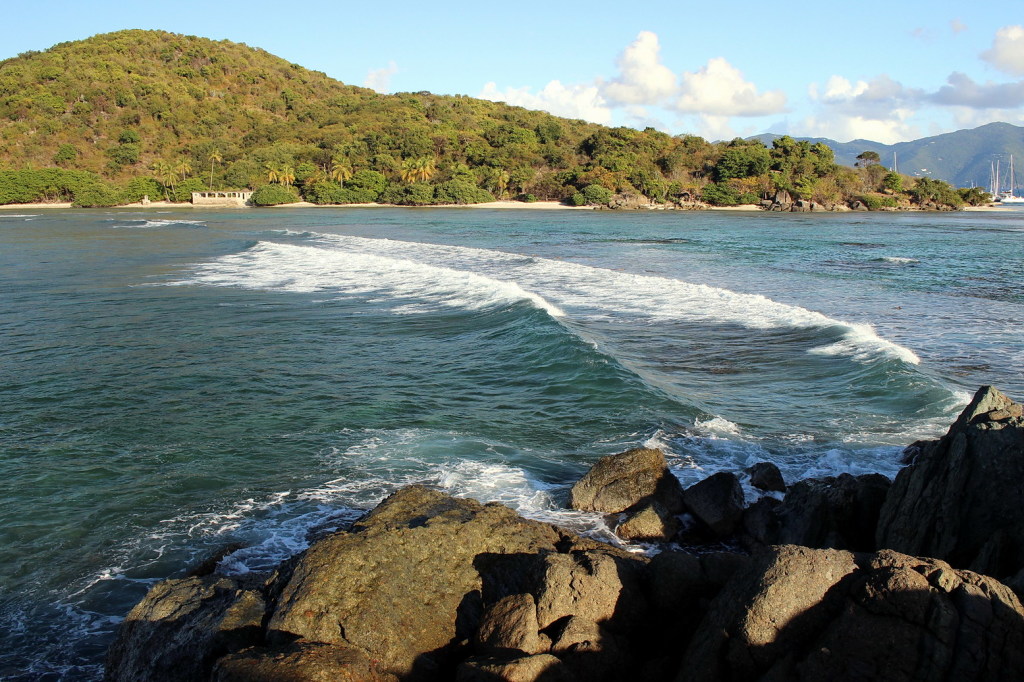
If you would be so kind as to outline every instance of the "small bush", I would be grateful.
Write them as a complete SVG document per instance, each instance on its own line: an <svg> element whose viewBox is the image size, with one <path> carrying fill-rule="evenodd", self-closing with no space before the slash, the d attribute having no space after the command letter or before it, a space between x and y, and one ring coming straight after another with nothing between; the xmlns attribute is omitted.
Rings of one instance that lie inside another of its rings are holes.
<svg viewBox="0 0 1024 682"><path fill-rule="evenodd" d="M898 205L895 197L891 196L872 195L862 195L859 199L869 210L874 211L880 210L883 208L894 208Z"/></svg>
<svg viewBox="0 0 1024 682"><path fill-rule="evenodd" d="M259 187L255 190L252 196L252 202L258 206L271 206L298 202L300 198L297 193L293 188L278 184L267 184Z"/></svg>
<svg viewBox="0 0 1024 682"><path fill-rule="evenodd" d="M152 201L162 197L163 190L161 185L155 179L148 177L135 177L130 180L124 190L123 198L126 203L140 202L144 196L148 196Z"/></svg>
<svg viewBox="0 0 1024 682"><path fill-rule="evenodd" d="M733 206L741 203L741 197L733 188L725 184L717 183L712 183L705 186L701 194L701 199L706 203L717 206Z"/></svg>
<svg viewBox="0 0 1024 682"><path fill-rule="evenodd" d="M413 183L411 184L401 184L388 186L381 195L379 200L383 203L399 205L416 206L430 205L434 203L434 187L425 183Z"/></svg>
<svg viewBox="0 0 1024 682"><path fill-rule="evenodd" d="M437 204L474 204L494 201L494 196L489 192L467 181L455 179L437 185L434 189L434 197Z"/></svg>
<svg viewBox="0 0 1024 682"><path fill-rule="evenodd" d="M193 177L176 184L173 191L172 199L177 202L190 202L192 193L206 191L209 187L199 178Z"/></svg>
<svg viewBox="0 0 1024 682"><path fill-rule="evenodd" d="M604 186L595 184L591 184L583 188L582 193L588 205L608 205L613 196L613 192Z"/></svg>

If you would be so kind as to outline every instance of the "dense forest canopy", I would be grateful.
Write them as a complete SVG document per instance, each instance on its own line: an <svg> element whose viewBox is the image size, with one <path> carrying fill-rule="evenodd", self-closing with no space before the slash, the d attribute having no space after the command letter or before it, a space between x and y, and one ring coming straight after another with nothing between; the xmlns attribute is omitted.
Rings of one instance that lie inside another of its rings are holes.
<svg viewBox="0 0 1024 682"><path fill-rule="evenodd" d="M387 95L345 84L247 45L158 31L126 30L67 43L0 62L0 203L65 199L84 205L109 205L151 196L183 201L195 190L256 187L259 203L281 203L301 198L319 203L385 202L402 204L471 203L499 198L546 199L601 205L623 195L657 203L696 199L719 205L756 202L784 190L794 198L830 205L858 200L873 207L897 205L917 198L876 164L854 169L836 166L830 147L780 137L770 148L760 142L739 140L714 144L692 135L673 136L651 129L613 128L463 96L442 96L424 92ZM948 187L930 190L931 201L958 206L964 199Z"/></svg>

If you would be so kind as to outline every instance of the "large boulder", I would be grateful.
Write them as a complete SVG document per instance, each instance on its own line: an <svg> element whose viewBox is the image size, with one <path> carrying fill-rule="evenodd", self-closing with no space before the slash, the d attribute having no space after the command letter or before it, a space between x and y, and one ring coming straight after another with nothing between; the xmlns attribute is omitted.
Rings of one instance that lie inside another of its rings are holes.
<svg viewBox="0 0 1024 682"><path fill-rule="evenodd" d="M683 499L687 509L716 535L722 537L732 535L743 516L744 502L744 494L739 480L736 475L730 472L719 472L687 488L683 493Z"/></svg>
<svg viewBox="0 0 1024 682"><path fill-rule="evenodd" d="M740 570L712 603L708 614L692 639L677 678L678 682L713 682L751 680L864 680L921 681L938 679L977 680L1017 679L1024 673L1024 610L1011 589L988 577L954 569L944 562L910 557L887 550L874 555L856 555L840 550L820 550L782 545L755 558L746 568Z"/></svg>
<svg viewBox="0 0 1024 682"><path fill-rule="evenodd" d="M946 434L939 440L918 444L912 463L899 472L881 510L876 537L878 546L911 554L940 558L959 568L966 568L1002 579L1010 579L1024 568L1024 415L1023 407L992 387L982 387Z"/></svg>
<svg viewBox="0 0 1024 682"><path fill-rule="evenodd" d="M651 500L641 503L628 513L624 519L615 526L615 533L619 538L628 542L660 542L670 541L680 529L680 524L677 518L665 509L659 502Z"/></svg>
<svg viewBox="0 0 1024 682"><path fill-rule="evenodd" d="M384 670L405 678L430 678L446 665L478 628L482 612L482 580L474 560L481 555L556 553L563 536L551 526L525 520L504 506L454 498L422 486L411 486L392 495L352 528L352 532L332 535L314 544L282 579L276 607L268 623L268 639L279 642L300 637L308 641L355 647L381 663Z"/></svg>
<svg viewBox="0 0 1024 682"><path fill-rule="evenodd" d="M783 476L777 465L773 463L764 461L755 463L747 471L750 475L750 482L752 486L761 490L772 492L786 492L786 485Z"/></svg>
<svg viewBox="0 0 1024 682"><path fill-rule="evenodd" d="M816 548L830 548L869 551L874 550L875 532L880 510L890 486L890 480L879 474L867 474L855 477L848 473L835 477L802 480L791 486L783 501L774 511L777 521L777 531L768 544L793 544Z"/></svg>
<svg viewBox="0 0 1024 682"><path fill-rule="evenodd" d="M622 512L647 499L656 500L673 515L682 511L682 491L678 480L669 470L662 450L647 448L637 448L621 453L601 458L570 490L569 505L572 509L610 513Z"/></svg>
<svg viewBox="0 0 1024 682"><path fill-rule="evenodd" d="M245 588L238 582L224 577L208 576L168 580L157 584L127 615L118 632L118 636L108 651L106 667L108 680L146 680L187 681L207 679L214 663L219 657L257 643L262 635L262 622L267 607L260 591Z"/></svg>

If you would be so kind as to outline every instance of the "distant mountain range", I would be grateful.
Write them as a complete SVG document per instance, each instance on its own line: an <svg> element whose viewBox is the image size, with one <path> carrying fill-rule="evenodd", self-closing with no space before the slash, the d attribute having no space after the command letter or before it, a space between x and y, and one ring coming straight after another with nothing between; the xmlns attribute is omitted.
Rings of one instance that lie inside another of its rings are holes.
<svg viewBox="0 0 1024 682"><path fill-rule="evenodd" d="M838 163L852 166L857 162L856 157L865 151L876 151L885 166L892 168L895 163L902 174L918 177L925 176L940 179L959 187L981 186L989 187L992 164L999 160L1002 175L1001 186L1006 187L1010 154L1015 157L1015 166L1021 170L1017 175L1017 186L1024 184L1024 128L1006 123L992 123L973 129L963 130L891 145L860 139L844 143L824 138L795 138L812 142L823 142L833 149ZM769 146L781 135L763 134L748 139L757 139Z"/></svg>

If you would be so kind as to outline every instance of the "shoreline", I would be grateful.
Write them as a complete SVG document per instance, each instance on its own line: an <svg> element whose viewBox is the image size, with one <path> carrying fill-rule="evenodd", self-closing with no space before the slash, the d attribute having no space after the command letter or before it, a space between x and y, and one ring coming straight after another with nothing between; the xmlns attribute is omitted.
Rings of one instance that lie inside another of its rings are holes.
<svg viewBox="0 0 1024 682"><path fill-rule="evenodd" d="M43 210L66 209L91 210L100 209L189 209L204 210L264 208L276 209L293 208L313 209L364 208L456 209L537 210L568 210L572 211L619 210L596 206L571 206L555 201L522 202L506 200L473 204L435 204L416 206L377 203L333 204L317 204L303 201L266 207L246 206L197 206L189 202L171 202L160 200L147 203L136 202L106 207L76 207L70 202L0 204L0 210ZM768 212L756 204L743 204L734 206L706 206L696 210L745 213ZM1013 207L1008 207L991 204L983 206L965 206L959 211L997 213L1014 211ZM632 212L680 210L666 205L646 205L635 208ZM917 209L885 212L919 212ZM815 211L815 213L832 213L837 211Z"/></svg>

